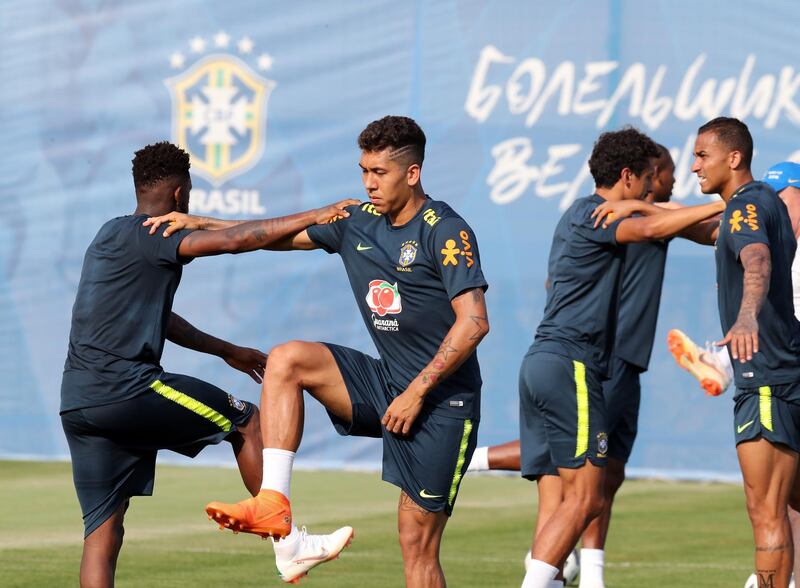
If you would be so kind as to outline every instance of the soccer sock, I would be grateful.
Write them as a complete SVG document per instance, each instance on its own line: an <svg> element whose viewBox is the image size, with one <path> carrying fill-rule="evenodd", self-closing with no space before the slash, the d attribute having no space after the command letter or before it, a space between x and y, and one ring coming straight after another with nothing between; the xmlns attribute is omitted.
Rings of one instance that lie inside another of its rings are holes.
<svg viewBox="0 0 800 588"><path fill-rule="evenodd" d="M277 541L273 539L273 544L276 556L283 558L291 558L297 551L301 534L297 527L293 523L292 525L291 532L285 537Z"/></svg>
<svg viewBox="0 0 800 588"><path fill-rule="evenodd" d="M472 458L466 471L485 471L490 470L488 458L488 447L479 447L474 450Z"/></svg>
<svg viewBox="0 0 800 588"><path fill-rule="evenodd" d="M600 549L581 549L580 554L580 579L579 588L604 588L604 583L603 575L604 569L604 550Z"/></svg>
<svg viewBox="0 0 800 588"><path fill-rule="evenodd" d="M293 463L296 453L291 451L272 448L263 448L263 473L261 489L267 489L274 490L283 494L288 499L290 499L290 486Z"/></svg>
<svg viewBox="0 0 800 588"><path fill-rule="evenodd" d="M564 582L560 580L551 580L549 584L548 583L547 588L563 588L564 586Z"/></svg>
<svg viewBox="0 0 800 588"><path fill-rule="evenodd" d="M522 588L550 588L555 577L558 573L559 569L540 560L533 559L529 565L522 584Z"/></svg>
<svg viewBox="0 0 800 588"><path fill-rule="evenodd" d="M720 365L724 370L725 374L728 376L729 380L733 378L733 368L732 368L730 356L726 346L719 348L716 352L716 356L719 361Z"/></svg>

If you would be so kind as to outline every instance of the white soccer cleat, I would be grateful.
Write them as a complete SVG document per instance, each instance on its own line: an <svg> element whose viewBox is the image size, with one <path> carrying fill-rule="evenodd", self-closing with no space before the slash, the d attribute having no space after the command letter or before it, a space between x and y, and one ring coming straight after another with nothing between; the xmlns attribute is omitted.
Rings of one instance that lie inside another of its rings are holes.
<svg viewBox="0 0 800 588"><path fill-rule="evenodd" d="M343 549L350 545L354 535L353 527L346 526L326 535L309 535L304 525L300 530L300 537L294 554L290 557L276 553L276 564L281 580L287 583L298 584L300 579L308 574L311 569L321 564L337 558Z"/></svg>
<svg viewBox="0 0 800 588"><path fill-rule="evenodd" d="M576 580L580 572L579 555L577 550L573 549L565 561L563 572L565 586L569 585ZM529 550L526 554L524 561L525 570L527 572L532 561L532 555Z"/></svg>
<svg viewBox="0 0 800 588"><path fill-rule="evenodd" d="M721 363L714 351L708 347L704 350L698 346L684 333L677 329L673 329L668 332L667 340L669 349L678 365L691 373L700 383L707 395L714 396L722 394L730 384L730 379L725 368Z"/></svg>

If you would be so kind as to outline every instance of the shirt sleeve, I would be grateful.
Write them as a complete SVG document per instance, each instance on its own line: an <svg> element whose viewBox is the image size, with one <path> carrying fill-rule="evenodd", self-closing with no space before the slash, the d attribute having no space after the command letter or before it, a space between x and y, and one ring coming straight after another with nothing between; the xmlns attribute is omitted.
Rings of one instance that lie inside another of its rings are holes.
<svg viewBox="0 0 800 588"><path fill-rule="evenodd" d="M347 222L351 219L353 214L357 214L357 207L347 207L346 210L350 211L351 217L335 220L322 225L313 225L307 228L307 233L310 239L317 245L330 254L340 252L344 234L347 226Z"/></svg>
<svg viewBox="0 0 800 588"><path fill-rule="evenodd" d="M590 217L596 207L592 202L590 205L577 210L571 222L571 227L573 231L592 243L603 245L617 246L616 233L617 227L622 219L613 220L609 222L606 216L607 225L604 229L602 222L595 229L594 224L597 219Z"/></svg>
<svg viewBox="0 0 800 588"><path fill-rule="evenodd" d="M731 201L726 209L723 225L720 230L728 231L730 235L729 241L736 257L738 258L742 249L751 243L761 243L769 245L767 225L769 218L769 214L762 203L757 202L742 195Z"/></svg>
<svg viewBox="0 0 800 588"><path fill-rule="evenodd" d="M140 249L145 258L154 266L171 266L188 264L193 258L179 256L178 249L181 241L193 231L184 229L178 231L165 238L160 231L153 235L149 235L149 228L145 227L140 227L139 239Z"/></svg>
<svg viewBox="0 0 800 588"><path fill-rule="evenodd" d="M489 287L482 272L478 246L474 233L467 223L459 217L449 217L441 220L436 226L432 236L433 259L437 260L435 264L449 298L451 299L466 290L479 287L485 291Z"/></svg>

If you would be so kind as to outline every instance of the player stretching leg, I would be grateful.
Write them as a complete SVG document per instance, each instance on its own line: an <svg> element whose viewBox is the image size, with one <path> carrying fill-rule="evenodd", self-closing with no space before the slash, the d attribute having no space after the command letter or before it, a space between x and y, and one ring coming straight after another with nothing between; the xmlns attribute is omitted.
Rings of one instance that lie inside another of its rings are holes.
<svg viewBox="0 0 800 588"><path fill-rule="evenodd" d="M360 311L382 359L377 360L355 350L327 343L294 341L276 347L270 352L261 399L264 446L264 480L258 497L232 505L211 502L207 511L225 527L262 534L283 535L289 532L291 519L289 491L293 460L303 435L303 389L325 406L339 434L383 437L383 479L400 487L398 526L407 586L434 587L446 585L438 554L442 534L456 499L462 476L474 450L478 427L481 383L476 348L489 329L484 296L485 287L475 236L467 223L446 204L425 195L420 180L426 136L410 118L390 116L369 124L359 136L361 177L371 202L349 209L349 218L304 230L282 244L283 249L321 249L341 255ZM180 224L196 221L171 217Z"/></svg>
<svg viewBox="0 0 800 588"><path fill-rule="evenodd" d="M112 586L123 537L123 519L131 496L152 494L157 451L166 448L194 458L203 447L226 440L232 445L244 484L253 495L260 489L262 473L262 442L257 408L212 385L192 377L165 372L159 363L166 339L187 348L216 355L260 384L267 356L258 350L236 346L201 332L172 311L173 298L181 278L182 266L196 257L260 248L314 223L342 213L341 205L238 227L237 231L212 233L177 231L167 239L151 238L141 224L149 216L187 210L191 185L188 154L166 141L137 150L132 166L137 205L133 215L119 217L104 223L87 250L73 309L68 352L61 387L61 420L70 449L74 482L83 515L85 535L79 582L83 588Z"/></svg>
<svg viewBox="0 0 800 588"><path fill-rule="evenodd" d="M522 476L539 480L539 512L531 562L522 587L545 588L562 584L554 580L568 555L591 520L604 510L604 477L609 445L602 382L606 378L616 325L620 282L626 243L665 239L722 211L721 202L663 212L642 218L605 219L601 228L593 217L607 215L607 204L623 200L638 201L649 191L652 177L651 160L660 156L657 147L648 137L630 128L602 135L595 144L589 164L596 186L596 194L576 201L563 215L555 230L548 268L549 288L544 317L537 330L535 341L523 361L520 373L520 427Z"/></svg>

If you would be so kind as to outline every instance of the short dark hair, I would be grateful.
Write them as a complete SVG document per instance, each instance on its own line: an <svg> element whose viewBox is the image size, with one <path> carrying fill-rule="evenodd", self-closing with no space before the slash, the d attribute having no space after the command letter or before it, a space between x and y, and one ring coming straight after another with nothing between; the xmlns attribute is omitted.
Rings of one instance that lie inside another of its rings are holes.
<svg viewBox="0 0 800 588"><path fill-rule="evenodd" d="M135 189L149 188L162 181L173 178L183 181L188 180L189 176L190 160L189 154L179 147L167 141L161 141L147 146L135 152L132 162L132 170Z"/></svg>
<svg viewBox="0 0 800 588"><path fill-rule="evenodd" d="M707 122L698 129L698 135L707 132L713 132L719 141L725 145L730 151L738 151L741 153L743 162L749 170L751 165L753 152L753 139L746 124L738 119L730 117L717 117Z"/></svg>
<svg viewBox="0 0 800 588"><path fill-rule="evenodd" d="M671 154L668 149L668 148L663 145L659 143L655 143L659 153L658 158L660 160L668 158L671 160L672 158Z"/></svg>
<svg viewBox="0 0 800 588"><path fill-rule="evenodd" d="M651 166L651 159L660 157L660 153L655 142L646 135L633 127L628 126L618 131L613 131L602 133L595 143L589 161L590 171L597 187L604 188L611 188L617 183L624 168L629 168L635 175L639 176Z"/></svg>
<svg viewBox="0 0 800 588"><path fill-rule="evenodd" d="M371 122L360 134L358 138L358 145L362 151L374 152L390 148L394 151L404 149L404 159L409 162L421 165L424 159L426 139L424 132L413 119L402 116L386 116L378 120Z"/></svg>

